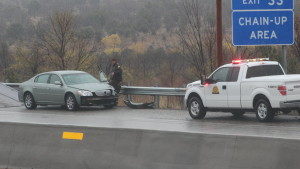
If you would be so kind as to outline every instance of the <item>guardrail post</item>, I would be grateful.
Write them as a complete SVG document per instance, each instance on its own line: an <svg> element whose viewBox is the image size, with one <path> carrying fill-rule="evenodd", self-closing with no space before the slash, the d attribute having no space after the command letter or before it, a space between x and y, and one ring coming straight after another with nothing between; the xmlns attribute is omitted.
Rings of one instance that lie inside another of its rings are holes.
<svg viewBox="0 0 300 169"><path fill-rule="evenodd" d="M160 107L159 104L159 96L157 95L155 96L154 97L154 108L157 109ZM158 87L158 83L155 83L154 87Z"/></svg>
<svg viewBox="0 0 300 169"><path fill-rule="evenodd" d="M180 97L181 99L181 104L182 102L181 109L184 110L186 109L185 105L185 102L184 97L186 96L182 96ZM186 88L186 84L184 84L183 83L182 88Z"/></svg>
<svg viewBox="0 0 300 169"><path fill-rule="evenodd" d="M131 95L127 95L127 101L128 99L131 103L132 99ZM131 86L131 82L128 82L128 86Z"/></svg>

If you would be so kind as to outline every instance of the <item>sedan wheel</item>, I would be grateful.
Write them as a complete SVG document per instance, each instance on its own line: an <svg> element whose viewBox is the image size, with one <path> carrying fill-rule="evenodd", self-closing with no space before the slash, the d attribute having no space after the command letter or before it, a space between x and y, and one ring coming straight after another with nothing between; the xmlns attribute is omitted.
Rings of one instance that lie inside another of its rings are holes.
<svg viewBox="0 0 300 169"><path fill-rule="evenodd" d="M27 109L36 109L37 107L37 106L34 99L32 94L30 93L26 93L24 96L24 104Z"/></svg>
<svg viewBox="0 0 300 169"><path fill-rule="evenodd" d="M74 111L78 109L79 107L76 100L75 96L72 94L68 94L65 100L65 103L67 110L72 111Z"/></svg>

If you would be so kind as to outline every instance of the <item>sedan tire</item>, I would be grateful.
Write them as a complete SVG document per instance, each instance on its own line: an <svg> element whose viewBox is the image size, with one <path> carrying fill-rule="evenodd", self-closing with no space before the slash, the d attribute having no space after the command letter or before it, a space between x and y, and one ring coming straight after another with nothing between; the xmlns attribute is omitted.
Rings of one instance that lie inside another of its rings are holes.
<svg viewBox="0 0 300 169"><path fill-rule="evenodd" d="M33 95L31 93L27 92L26 94L25 92L24 99L24 104L26 108L30 110L38 108L37 107L37 106L34 99Z"/></svg>
<svg viewBox="0 0 300 169"><path fill-rule="evenodd" d="M79 106L74 95L72 94L68 94L65 99L65 105L67 109L67 110L71 111L75 111L79 109Z"/></svg>

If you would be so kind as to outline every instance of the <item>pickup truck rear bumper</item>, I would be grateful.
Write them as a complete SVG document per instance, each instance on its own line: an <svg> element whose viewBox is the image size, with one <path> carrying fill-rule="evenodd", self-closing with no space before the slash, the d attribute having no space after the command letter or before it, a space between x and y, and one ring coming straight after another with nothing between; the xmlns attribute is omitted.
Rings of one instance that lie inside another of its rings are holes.
<svg viewBox="0 0 300 169"><path fill-rule="evenodd" d="M296 101L292 101L286 102L280 102L280 108L284 109L285 108L291 109L296 108L300 108L300 100Z"/></svg>

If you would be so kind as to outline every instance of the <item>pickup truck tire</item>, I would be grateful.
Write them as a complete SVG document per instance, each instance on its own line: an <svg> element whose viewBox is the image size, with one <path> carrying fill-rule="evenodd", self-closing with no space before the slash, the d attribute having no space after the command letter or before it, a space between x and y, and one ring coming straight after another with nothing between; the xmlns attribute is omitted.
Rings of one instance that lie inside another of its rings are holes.
<svg viewBox="0 0 300 169"><path fill-rule="evenodd" d="M188 107L190 116L194 119L203 119L206 115L206 111L205 107L204 107L201 99L197 97L193 97L189 100L188 105Z"/></svg>
<svg viewBox="0 0 300 169"><path fill-rule="evenodd" d="M240 117L242 116L247 112L243 111L233 111L230 113L232 113L234 117Z"/></svg>
<svg viewBox="0 0 300 169"><path fill-rule="evenodd" d="M275 115L275 111L272 108L268 100L266 99L261 99L257 101L255 108L256 116L259 121L263 122L267 122L272 121Z"/></svg>

